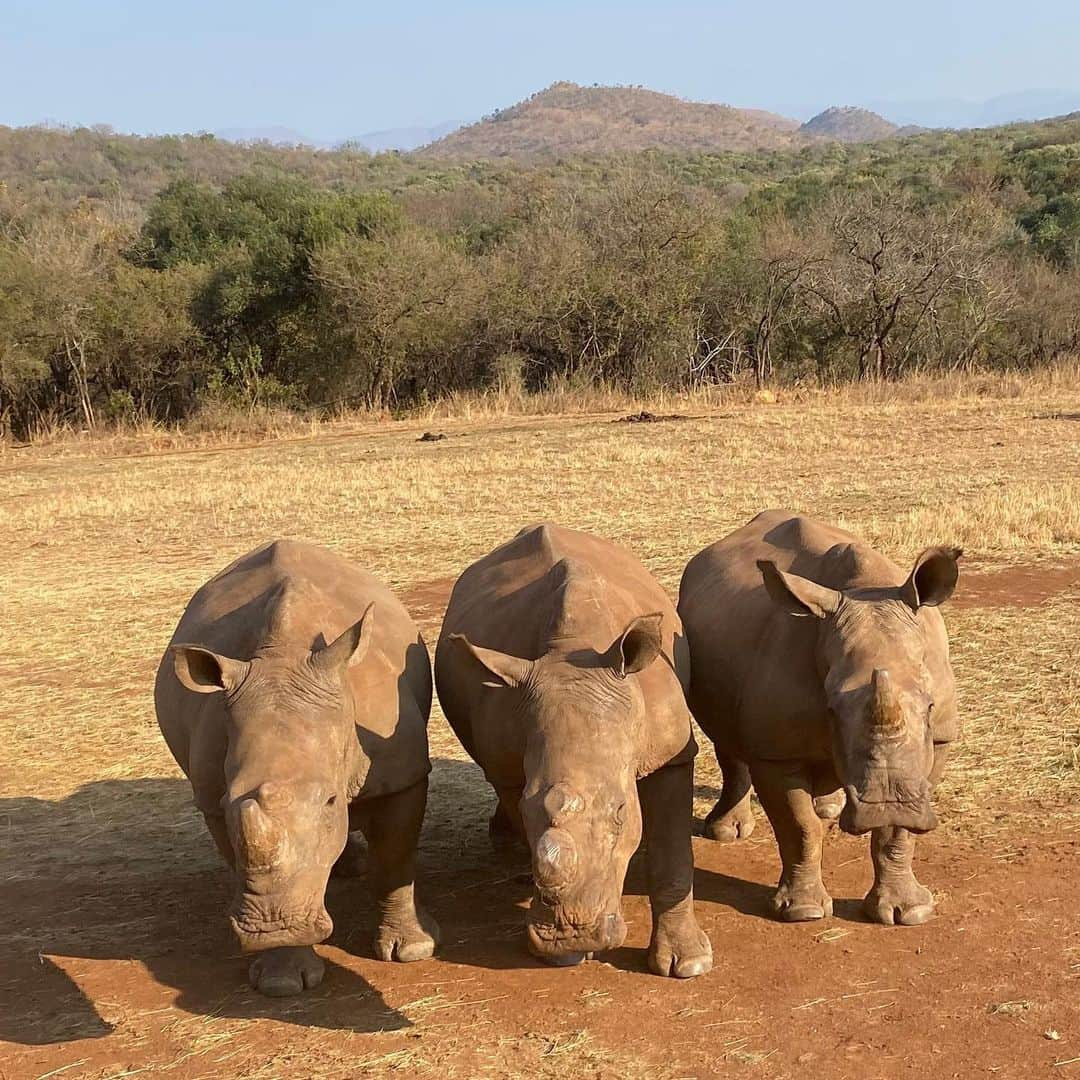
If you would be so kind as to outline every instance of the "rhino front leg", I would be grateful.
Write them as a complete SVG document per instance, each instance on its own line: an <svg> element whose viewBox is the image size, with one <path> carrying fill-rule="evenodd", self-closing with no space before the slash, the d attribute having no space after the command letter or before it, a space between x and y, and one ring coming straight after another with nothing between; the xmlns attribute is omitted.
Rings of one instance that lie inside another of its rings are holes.
<svg viewBox="0 0 1080 1080"><path fill-rule="evenodd" d="M932 893L917 880L912 869L912 863L915 846L915 836L907 830L893 827L874 830L871 835L871 853L874 865L875 881L863 904L864 913L870 920L889 925L919 925L932 917L934 906ZM943 774L950 753L950 745L946 743L934 743L934 761L929 779L932 788L936 788Z"/></svg>
<svg viewBox="0 0 1080 1080"><path fill-rule="evenodd" d="M772 900L773 911L783 921L806 921L819 919L832 914L832 902L821 879L822 823L816 812L809 773L800 763L756 761L752 766L753 783L777 838L782 864L781 878Z"/></svg>
<svg viewBox="0 0 1080 1080"><path fill-rule="evenodd" d="M863 904L864 913L872 921L889 925L918 925L932 918L934 905L931 891L919 883L912 870L912 862L915 846L915 835L900 826L873 829L871 836L871 852L874 865L875 881Z"/></svg>
<svg viewBox="0 0 1080 1080"><path fill-rule="evenodd" d="M722 786L720 798L708 815L704 824L703 834L708 838L721 842L731 842L747 838L752 834L755 824L751 803L752 782L749 768L746 763L722 753L718 749L716 757L722 773Z"/></svg>
<svg viewBox="0 0 1080 1080"><path fill-rule="evenodd" d="M437 924L415 901L415 863L417 846L426 804L427 778L401 792L356 804L358 823L367 840L375 894L379 909L379 923L373 947L378 958L387 961L409 962L432 957L439 935Z"/></svg>
<svg viewBox="0 0 1080 1080"><path fill-rule="evenodd" d="M640 780L638 786L643 818L653 926L648 958L651 969L661 975L688 978L707 973L712 967L712 949L708 938L696 921L693 905L693 854L691 841L693 784L692 763L664 768Z"/></svg>

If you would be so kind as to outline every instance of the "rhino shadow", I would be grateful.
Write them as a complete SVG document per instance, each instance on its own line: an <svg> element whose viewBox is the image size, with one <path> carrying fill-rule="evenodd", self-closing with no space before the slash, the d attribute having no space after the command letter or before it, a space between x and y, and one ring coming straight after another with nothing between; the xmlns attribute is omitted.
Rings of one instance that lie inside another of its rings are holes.
<svg viewBox="0 0 1080 1080"><path fill-rule="evenodd" d="M0 941L0 1041L33 1046L107 1036L114 1028L79 986L81 960L135 961L144 965L160 985L176 989L175 1007L205 1018L266 1018L326 1029L365 1032L396 1030L410 1025L364 978L324 956L327 972L320 988L293 999L267 999L247 985L248 958L241 955L228 927L226 912L232 888L231 873L221 864L199 815L192 806L190 785L180 778L93 781L56 803L32 797L0 799L0 822L13 836L39 834L42 840L21 863L11 844L3 854ZM329 891L338 908L339 934L351 935L358 920L374 920L374 906L366 894L358 905L337 886ZM121 966L110 971L110 996L115 1002L130 975ZM159 995L150 1003L139 1002L135 1008L162 1007Z"/></svg>

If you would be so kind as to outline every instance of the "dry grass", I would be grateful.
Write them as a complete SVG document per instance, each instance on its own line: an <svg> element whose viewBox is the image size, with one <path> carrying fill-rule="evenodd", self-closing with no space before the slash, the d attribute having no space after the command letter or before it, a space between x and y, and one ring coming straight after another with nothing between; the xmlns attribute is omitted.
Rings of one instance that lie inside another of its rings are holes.
<svg viewBox="0 0 1080 1080"><path fill-rule="evenodd" d="M6 453L0 460L0 675L5 705L0 717L0 883L86 876L108 861L135 876L180 850L193 852L185 873L215 865L181 790L160 785L177 774L154 723L150 690L158 657L186 601L197 586L235 556L272 536L292 536L327 543L368 566L403 592L446 579L528 521L551 518L631 545L672 592L688 556L767 506L790 506L850 527L904 563L929 542L961 542L970 564L1063 562L1080 557L1080 422L1080 375L1075 368L1024 381L997 380L981 398L957 382L952 398L939 386L910 386L878 400L860 390L833 396L789 389L775 406L705 399L603 400L607 412L558 417L513 415L507 401L479 400L451 415L314 424L290 439L260 442L135 432L111 442L70 441ZM1031 813L1069 814L1080 791L1079 605L1074 591L1035 607L959 608L948 613L967 729L943 789L943 819L961 834L1014 836ZM179 1021L170 1033L172 1058L146 1067L175 1075L223 1074L250 1076L365 1074L667 1076L666 1066L622 1054L574 1032L508 1036L486 1020L482 994L447 985L389 1002L431 1038L362 1037L345 1062L320 1046L321 1032L289 1027L287 1037L250 1045L247 1019ZM771 1047L732 1039L717 1050L736 1066L766 1061ZM677 424L624 424L610 421L640 407L690 416ZM431 725L434 757L464 757L438 712ZM472 1027L452 1039L439 1024L465 1013ZM449 438L437 444L416 442L436 418ZM420 616L429 641L436 635L440 612L432 606ZM435 801L432 813L452 825L457 803ZM716 779L712 755L704 753L699 776L705 785Z"/></svg>

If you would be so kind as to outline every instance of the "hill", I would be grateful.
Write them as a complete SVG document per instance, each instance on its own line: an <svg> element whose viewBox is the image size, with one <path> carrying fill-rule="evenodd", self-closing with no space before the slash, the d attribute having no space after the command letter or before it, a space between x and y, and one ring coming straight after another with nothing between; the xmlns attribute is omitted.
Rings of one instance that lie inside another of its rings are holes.
<svg viewBox="0 0 1080 1080"><path fill-rule="evenodd" d="M740 109L726 105L692 102L638 87L583 87L570 82L559 82L525 100L440 139L420 151L425 157L466 160L505 158L529 159L575 155L588 156L653 149L675 152L773 149L793 144L798 126L796 122L762 110Z"/></svg>
<svg viewBox="0 0 1080 1080"><path fill-rule="evenodd" d="M821 112L802 125L799 131L804 135L826 138L843 142L868 142L891 137L900 130L897 126L876 113L854 106L833 106Z"/></svg>

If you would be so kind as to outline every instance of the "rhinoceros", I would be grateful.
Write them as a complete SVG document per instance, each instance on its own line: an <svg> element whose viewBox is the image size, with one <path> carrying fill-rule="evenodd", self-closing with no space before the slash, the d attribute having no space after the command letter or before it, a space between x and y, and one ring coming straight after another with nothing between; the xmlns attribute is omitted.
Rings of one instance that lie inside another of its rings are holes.
<svg viewBox="0 0 1080 1080"><path fill-rule="evenodd" d="M526 920L528 948L539 958L557 964L576 963L593 953L619 947L627 934L620 901L628 863L645 833L653 927L647 960L658 974L692 978L711 969L711 947L693 912L692 767L696 749L684 694L689 675L688 656L677 614L666 594L634 556L609 541L551 524L531 526L468 568L454 586L436 652L436 684L445 714L468 753L480 765L499 798L490 826L494 838L524 838L531 851L535 893Z"/></svg>
<svg viewBox="0 0 1080 1080"><path fill-rule="evenodd" d="M751 780L774 830L784 868L771 906L784 921L812 920L831 914L832 903L820 875L823 820L836 817L845 833L870 833L875 882L863 903L868 918L886 924L919 924L933 915L932 893L918 882L911 868L916 836L937 826L931 797L958 729L954 682L945 627L938 606L949 598L958 579L959 548L927 547L908 573L848 532L784 510L770 510L693 557L683 575L678 606L691 650L690 708L702 729L713 740L723 776L721 795L706 822L706 836L730 842L752 831Z"/></svg>
<svg viewBox="0 0 1080 1080"><path fill-rule="evenodd" d="M430 769L426 728L432 697L430 658L422 638L401 603L376 578L337 554L310 544L278 540L241 557L200 588L189 602L159 667L154 694L158 721L171 752L191 782L195 801L223 857L235 869L237 888L229 920L243 950L257 953L250 967L251 985L267 995L293 994L320 983L324 965L311 946L329 937L333 927L323 901L329 874L346 847L350 829L364 833L380 915L374 950L382 960L414 961L433 955L438 928L414 900L414 864Z"/></svg>

